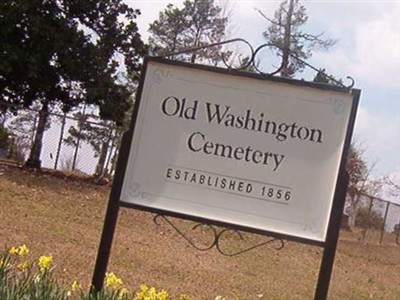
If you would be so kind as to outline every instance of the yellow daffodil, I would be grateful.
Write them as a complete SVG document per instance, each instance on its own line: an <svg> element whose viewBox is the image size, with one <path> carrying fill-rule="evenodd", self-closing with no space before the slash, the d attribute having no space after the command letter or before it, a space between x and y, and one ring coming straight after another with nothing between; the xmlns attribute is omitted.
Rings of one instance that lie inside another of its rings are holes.
<svg viewBox="0 0 400 300"><path fill-rule="evenodd" d="M147 297L147 293L149 289L149 288L146 284L142 284L140 287L140 291L136 293L135 298L137 300L145 300L146 295Z"/></svg>
<svg viewBox="0 0 400 300"><path fill-rule="evenodd" d="M148 292L148 296L149 296L151 300L155 300L157 295L156 289L153 287L151 287Z"/></svg>
<svg viewBox="0 0 400 300"><path fill-rule="evenodd" d="M72 284L71 288L73 292L75 292L81 290L81 286L78 281L75 280Z"/></svg>
<svg viewBox="0 0 400 300"><path fill-rule="evenodd" d="M31 263L27 260L25 261L24 262L17 265L17 268L22 271L23 271L27 270L30 264Z"/></svg>
<svg viewBox="0 0 400 300"><path fill-rule="evenodd" d="M51 268L53 261L52 256L41 256L39 259L38 265L40 269L42 272L47 270Z"/></svg>
<svg viewBox="0 0 400 300"><path fill-rule="evenodd" d="M157 298L158 296L158 300L167 300L169 295L167 291L166 290L162 290L158 293Z"/></svg>
<svg viewBox="0 0 400 300"><path fill-rule="evenodd" d="M127 296L129 292L127 288L123 288L119 291L118 298L118 299L122 299L126 296Z"/></svg>
<svg viewBox="0 0 400 300"><path fill-rule="evenodd" d="M9 250L9 254L14 255L24 256L28 254L30 250L28 248L24 243L22 246L18 247L13 247Z"/></svg>
<svg viewBox="0 0 400 300"><path fill-rule="evenodd" d="M13 247L9 250L9 254L14 255L19 253L19 249L15 247Z"/></svg>
<svg viewBox="0 0 400 300"><path fill-rule="evenodd" d="M137 300L168 300L169 295L167 291L166 290L162 290L159 292L157 292L156 288L152 287L150 289L147 285L143 284L140 287L140 291L136 293L135 298ZM190 300L190 298L185 299L183 298L180 300Z"/></svg>
<svg viewBox="0 0 400 300"><path fill-rule="evenodd" d="M146 292L150 289L149 288L146 284L142 284L140 287L140 290L143 292L148 293Z"/></svg>
<svg viewBox="0 0 400 300"><path fill-rule="evenodd" d="M189 295L185 294L181 294L179 299L182 300L192 300L192 299Z"/></svg>
<svg viewBox="0 0 400 300"><path fill-rule="evenodd" d="M121 279L117 277L114 273L110 272L112 273L106 273L106 286L111 288L113 289L117 289L122 286L123 283Z"/></svg>
<svg viewBox="0 0 400 300"><path fill-rule="evenodd" d="M28 254L30 250L28 248L24 243L23 245L19 247L18 252L18 253L20 256L24 256Z"/></svg>

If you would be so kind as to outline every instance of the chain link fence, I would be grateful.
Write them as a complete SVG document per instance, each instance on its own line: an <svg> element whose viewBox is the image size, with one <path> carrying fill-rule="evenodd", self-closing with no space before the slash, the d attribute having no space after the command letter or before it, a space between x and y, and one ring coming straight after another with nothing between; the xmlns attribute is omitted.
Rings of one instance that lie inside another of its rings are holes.
<svg viewBox="0 0 400 300"><path fill-rule="evenodd" d="M349 203L345 209L345 214L350 225L348 228L351 233L346 235L347 237L351 237L360 241L371 243L400 245L400 204L395 203L365 194L357 195L357 201L352 204Z"/></svg>
<svg viewBox="0 0 400 300"><path fill-rule="evenodd" d="M41 166L45 168L85 175L94 176L99 179L112 176L114 172L118 153L118 148L123 131L111 122L100 119L95 108L87 106L83 106L68 114L55 111L49 113L48 120L44 134L41 155ZM344 216L349 232L345 236L364 242L392 244L400 245L400 205L368 195L361 194L356 196L356 201L348 201ZM12 159L21 163L25 162L28 157L34 138L38 121L39 109L34 107L30 109L21 109L14 115L9 112L0 114L0 158Z"/></svg>
<svg viewBox="0 0 400 300"><path fill-rule="evenodd" d="M118 147L122 133L122 129L116 127L113 122L101 120L94 107L83 106L68 114L55 111L49 113L43 139L40 159L42 168L52 169L67 172L73 172L79 174L94 175L98 177L111 176L114 172ZM35 108L29 109L19 109L17 115L9 111L2 113L0 120L1 131L0 136L0 158L13 160L23 163L28 157L35 136L38 120L39 110Z"/></svg>

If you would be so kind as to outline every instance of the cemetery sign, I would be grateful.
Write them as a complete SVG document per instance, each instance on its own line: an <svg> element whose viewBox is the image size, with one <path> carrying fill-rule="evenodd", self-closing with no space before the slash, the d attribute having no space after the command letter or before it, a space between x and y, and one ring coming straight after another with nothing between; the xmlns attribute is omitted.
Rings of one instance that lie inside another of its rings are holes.
<svg viewBox="0 0 400 300"><path fill-rule="evenodd" d="M176 213L251 229L256 229L321 242L325 240L345 140L353 104L353 95L332 89L320 89L297 82L259 79L233 75L171 62L150 59L145 62L145 72L132 142L126 168L120 200L125 204L132 204L139 208Z"/></svg>

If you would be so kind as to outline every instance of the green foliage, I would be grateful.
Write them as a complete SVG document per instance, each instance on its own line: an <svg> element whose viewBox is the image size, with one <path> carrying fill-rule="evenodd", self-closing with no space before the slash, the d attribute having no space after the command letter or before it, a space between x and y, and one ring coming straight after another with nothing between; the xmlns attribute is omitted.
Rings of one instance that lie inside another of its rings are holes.
<svg viewBox="0 0 400 300"><path fill-rule="evenodd" d="M347 206L347 211L349 215L349 226L352 227L357 225L357 215L360 209L363 209L362 200L366 195L372 196L372 197L378 194L382 186L381 180L373 180L370 178L372 167L369 167L363 156L364 152L360 145L353 142L349 149L346 165L346 170L349 175L349 183L348 185L346 202ZM366 217L365 212L361 212L360 222L364 222ZM374 223L373 219L371 222ZM371 215L372 219L373 215Z"/></svg>
<svg viewBox="0 0 400 300"><path fill-rule="evenodd" d="M0 95L7 103L16 106L29 106L36 100L53 104L60 104L65 111L83 102L99 105L101 116L118 120L125 109L130 93L124 85L117 82L118 72L122 62L118 56L122 53L123 61L129 75L136 74L140 67L139 60L145 52L135 21L140 11L130 8L120 0L96 1L79 0L57 1L4 0L0 2L0 41Z"/></svg>
<svg viewBox="0 0 400 300"><path fill-rule="evenodd" d="M154 287L150 287L144 284L135 292L123 287L122 279L118 277L113 273L106 273L104 281L104 288L97 293L84 290L78 281L74 281L69 291L61 286L57 280L53 277L53 260L52 256L41 256L36 262L30 260L29 255L30 251L26 245L18 247L14 247L0 254L0 299L9 300L65 300L70 299L93 300L166 300L171 299L169 294L165 289L158 290ZM179 296L179 300L191 300L192 298L184 293ZM221 299L220 296L215 299Z"/></svg>
<svg viewBox="0 0 400 300"><path fill-rule="evenodd" d="M368 228L381 230L384 222L384 220L380 212L376 210L372 209L371 209L370 213L367 207L361 207L358 211L356 219L356 226L363 228Z"/></svg>
<svg viewBox="0 0 400 300"><path fill-rule="evenodd" d="M5 128L2 126L0 126L0 149L8 150L9 146L9 133L6 128Z"/></svg>
<svg viewBox="0 0 400 300"><path fill-rule="evenodd" d="M73 115L78 120L77 127L71 126L69 129L69 136L63 140L65 143L71 146L77 146L76 141L78 138L82 140L87 141L92 147L95 153L95 157L98 157L100 155L101 147L102 142L108 139L110 135L110 128L112 128L111 122L105 121L99 121L96 115L92 114L83 114L79 112Z"/></svg>
<svg viewBox="0 0 400 300"><path fill-rule="evenodd" d="M331 39L323 39L321 34L311 34L303 31L302 28L306 25L308 18L305 7L301 4L299 0L287 0L282 2L272 18L267 17L261 10L257 10L269 24L267 28L263 33L263 36L267 42L279 48L279 54L282 60L282 66L281 75L287 77L293 77L296 72L301 72L305 66L301 61L294 58L293 56L305 60L311 57L314 52L320 49L328 49L336 42Z"/></svg>
<svg viewBox="0 0 400 300"><path fill-rule="evenodd" d="M9 130L0 125L0 148L3 153L3 155L5 154L8 159L11 159L19 162L23 162L24 158L24 152L22 139Z"/></svg>
<svg viewBox="0 0 400 300"><path fill-rule="evenodd" d="M331 85L342 86L343 83L341 79L338 80L332 76L331 76L327 74L325 69L320 69L315 76L313 80L313 82L320 83L328 84Z"/></svg>
<svg viewBox="0 0 400 300"><path fill-rule="evenodd" d="M53 277L49 263L46 267L37 265L29 261L26 257L28 252L24 253L21 249L25 249L22 246L18 248L13 248L9 251L0 256L0 299L15 300L54 300L64 300L68 299L67 292L61 288Z"/></svg>
<svg viewBox="0 0 400 300"><path fill-rule="evenodd" d="M175 7L173 4L169 4L163 12L160 12L158 20L150 24L149 31L150 33L149 42L150 49L153 55L163 55L223 41L225 38L228 19L223 15L223 11L219 6L215 5L213 0L186 0L183 4L182 8ZM186 54L176 55L172 58L194 63L198 60L216 65L221 61L223 55L226 60L231 53L222 51L221 47L216 47L210 48Z"/></svg>
<svg viewBox="0 0 400 300"><path fill-rule="evenodd" d="M140 69L140 59L147 51L141 40L135 20L140 12L129 7L121 0L92 1L82 0L52 0L42 1L20 0L21 1L7 0L0 2L0 92L0 96L6 104L15 110L21 107L29 107L36 101L41 102L41 111L37 128L29 159L33 165L40 167L40 158L43 135L48 111L55 106L61 107L64 112L84 102L98 106L101 117L121 123L131 104L132 89L120 81L120 69L125 68L128 77L132 80L137 79L137 74Z"/></svg>
<svg viewBox="0 0 400 300"><path fill-rule="evenodd" d="M99 120L97 116L93 114L85 114L78 112L73 116L78 120L77 127L71 126L68 131L69 135L63 140L66 144L74 147L78 147L81 145L77 141L84 141L90 144L94 152L95 156L99 158L95 173L97 176L101 176L105 175L105 168L106 158L109 152L113 151L113 139L117 133L114 129L116 126L109 121Z"/></svg>
<svg viewBox="0 0 400 300"><path fill-rule="evenodd" d="M396 224L393 229L393 233L396 234L400 234L400 223L398 224Z"/></svg>

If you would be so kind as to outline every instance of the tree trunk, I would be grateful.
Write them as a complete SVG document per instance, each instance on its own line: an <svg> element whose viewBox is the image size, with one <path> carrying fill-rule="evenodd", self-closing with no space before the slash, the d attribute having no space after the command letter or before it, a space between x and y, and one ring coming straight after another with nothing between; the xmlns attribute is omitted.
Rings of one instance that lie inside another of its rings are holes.
<svg viewBox="0 0 400 300"><path fill-rule="evenodd" d="M42 108L39 112L39 117L36 131L32 147L30 153L29 158L26 162L25 165L29 168L40 169L41 167L41 162L40 157L41 155L43 138L46 127L46 125L48 117L48 105L46 102L42 104Z"/></svg>
<svg viewBox="0 0 400 300"><path fill-rule="evenodd" d="M355 227L357 214L357 207L356 209L355 205L350 205L348 208L347 212L348 216L348 225L352 230Z"/></svg>
<svg viewBox="0 0 400 300"><path fill-rule="evenodd" d="M71 171L73 171L75 170L78 156L78 152L80 147L81 136L83 124L78 120L78 124L79 130L77 138L75 150L73 158ZM83 122L86 122L85 116L86 108L86 103L84 103L83 110L82 114Z"/></svg>
<svg viewBox="0 0 400 300"><path fill-rule="evenodd" d="M106 158L108 151L108 141L104 141L102 144L99 158L95 173L96 177L99 178L103 177L104 173L103 169L105 164Z"/></svg>
<svg viewBox="0 0 400 300"><path fill-rule="evenodd" d="M351 229L355 227L357 215L360 207L360 203L361 197L360 193L356 193L358 194L351 195L350 198L349 205L346 211L348 215L348 224Z"/></svg>
<svg viewBox="0 0 400 300"><path fill-rule="evenodd" d="M281 76L284 77L291 77L291 72L289 68L289 64L291 40L291 36L292 22L293 12L294 0L290 0L289 2L289 6L287 14L286 22L284 32L284 37L282 53L282 63Z"/></svg>
<svg viewBox="0 0 400 300"><path fill-rule="evenodd" d="M112 138L112 134L113 130L111 129L107 139L106 141L103 141L100 152L100 155L98 163L96 167L95 175L97 180L101 180L104 177L105 173L105 165L108 152L109 149L109 145Z"/></svg>
<svg viewBox="0 0 400 300"><path fill-rule="evenodd" d="M57 170L58 163L61 149L63 138L64 132L66 121L66 113L64 113L62 121L60 133L60 137L57 150L56 156L55 160L54 169Z"/></svg>
<svg viewBox="0 0 400 300"><path fill-rule="evenodd" d="M111 143L109 151L109 155L107 161L105 165L105 168L106 170L107 168L109 176L111 174L110 167L110 163L112 159L112 153L113 153L116 146L117 132L117 130L113 131L112 129L111 133L112 133Z"/></svg>
<svg viewBox="0 0 400 300"><path fill-rule="evenodd" d="M115 150L111 159L111 165L109 173L112 175L115 173L116 166L118 158L119 150L121 145L122 139L124 132L120 130L116 130L115 135L114 144Z"/></svg>

